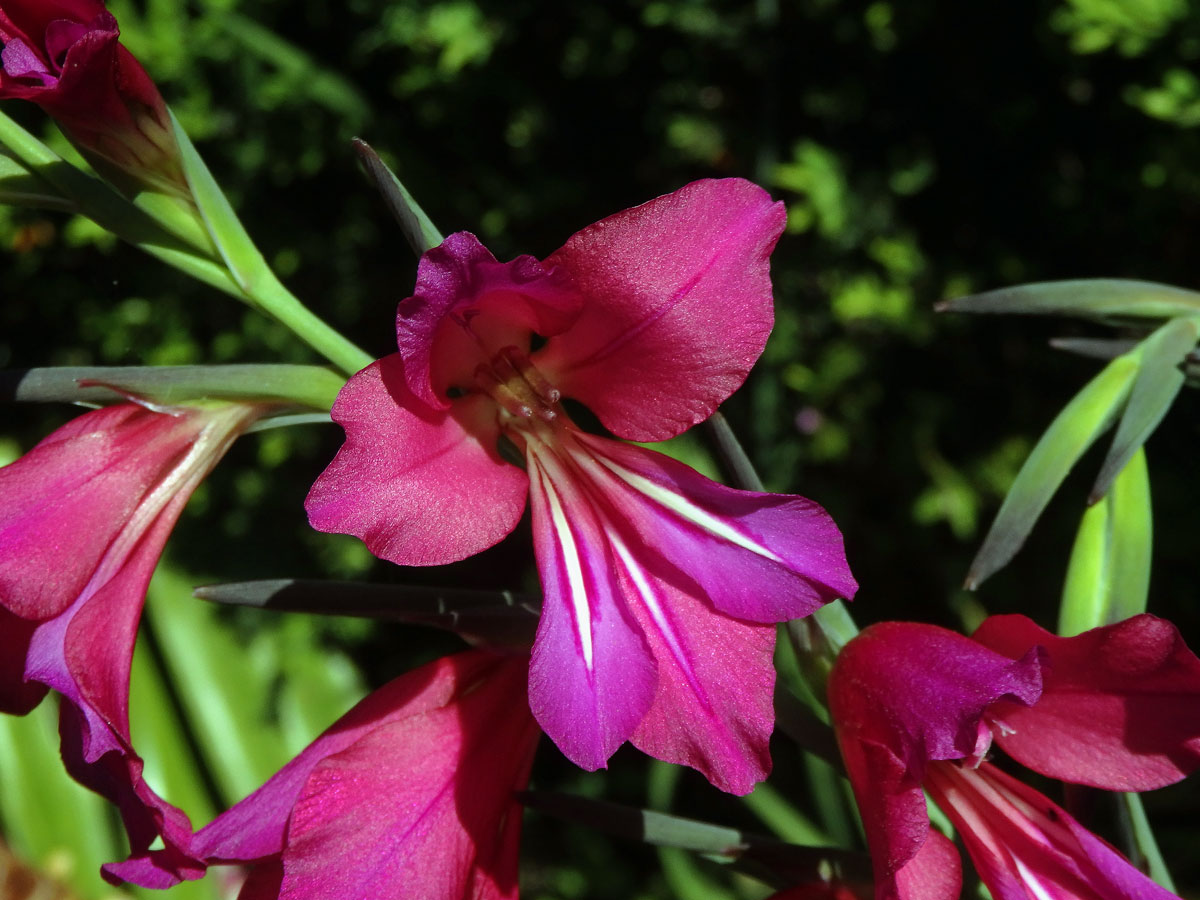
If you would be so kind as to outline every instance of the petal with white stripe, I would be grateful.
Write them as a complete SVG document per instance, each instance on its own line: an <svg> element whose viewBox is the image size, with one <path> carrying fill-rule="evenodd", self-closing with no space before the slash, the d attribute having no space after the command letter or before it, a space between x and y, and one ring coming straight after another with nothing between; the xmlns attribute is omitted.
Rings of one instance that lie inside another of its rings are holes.
<svg viewBox="0 0 1200 900"><path fill-rule="evenodd" d="M608 758L633 733L652 703L656 678L655 665L642 635L624 605L619 579L620 560L616 559L587 495L550 450L530 457L531 504L535 547L544 593L544 605L530 665L530 706L540 726L572 761L589 771L604 767Z"/></svg>
<svg viewBox="0 0 1200 900"><path fill-rule="evenodd" d="M841 533L823 507L803 497L740 491L712 482L676 460L640 447L574 432L576 463L595 481L605 483L604 494L645 544L664 557L708 596L717 610L752 622L771 623L805 616L836 597L852 597L858 588L846 561Z"/></svg>

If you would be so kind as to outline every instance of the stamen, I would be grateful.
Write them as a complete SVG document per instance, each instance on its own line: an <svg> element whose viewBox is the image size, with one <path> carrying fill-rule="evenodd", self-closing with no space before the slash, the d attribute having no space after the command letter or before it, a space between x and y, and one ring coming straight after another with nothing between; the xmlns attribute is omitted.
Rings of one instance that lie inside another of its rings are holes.
<svg viewBox="0 0 1200 900"><path fill-rule="evenodd" d="M511 345L503 348L492 356L490 363L478 366L475 371L475 382L508 412L518 418L529 419L534 416L548 423L553 422L559 417L555 407L562 395L537 369L521 349Z"/></svg>
<svg viewBox="0 0 1200 900"><path fill-rule="evenodd" d="M549 405L555 404L561 400L561 392L545 378L539 370L532 364L527 355L514 345L502 349L500 353L533 390L540 397Z"/></svg>
<svg viewBox="0 0 1200 900"><path fill-rule="evenodd" d="M477 381L489 395L493 397L503 408L513 415L522 418L531 418L533 414L533 407L516 393L507 381L501 380L493 368L486 364L480 364L476 369L474 374Z"/></svg>

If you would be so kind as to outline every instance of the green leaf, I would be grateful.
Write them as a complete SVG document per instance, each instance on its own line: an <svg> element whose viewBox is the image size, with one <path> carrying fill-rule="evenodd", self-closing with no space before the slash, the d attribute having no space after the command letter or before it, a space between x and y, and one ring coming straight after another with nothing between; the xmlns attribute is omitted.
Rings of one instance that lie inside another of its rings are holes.
<svg viewBox="0 0 1200 900"><path fill-rule="evenodd" d="M1152 544L1152 522L1149 480L1144 451L1139 448L1118 476L1102 501L1088 508L1084 513L1072 552L1064 588L1058 627L1059 634L1074 635L1098 626L1119 621L1145 611L1148 593Z"/></svg>
<svg viewBox="0 0 1200 900"><path fill-rule="evenodd" d="M191 582L166 562L160 565L152 581L144 619L161 649L167 671L201 753L225 804L231 804L253 791L289 759L281 733L269 715L271 685L276 673L217 621L215 608L190 599Z"/></svg>
<svg viewBox="0 0 1200 900"><path fill-rule="evenodd" d="M1166 323L1143 342L1135 352L1139 358L1138 373L1111 447L1102 465L1088 501L1094 503L1105 494L1117 474L1153 431L1169 409L1186 378L1179 365L1195 346L1200 333L1200 325L1196 318L1179 318Z"/></svg>
<svg viewBox="0 0 1200 900"><path fill-rule="evenodd" d="M10 156L0 153L0 203L56 210L66 212L77 212L75 204L67 198L62 196L48 181L34 174Z"/></svg>
<svg viewBox="0 0 1200 900"><path fill-rule="evenodd" d="M366 142L356 138L352 143L368 176L382 195L385 202L400 226L407 241L418 256L443 242L444 237L414 199L398 178Z"/></svg>
<svg viewBox="0 0 1200 900"><path fill-rule="evenodd" d="M122 239L153 253L197 258L207 256L211 251L210 243L191 216L178 214L179 202L173 201L158 206L163 197L149 202L154 209L142 209L107 184L64 159L7 116L0 112L0 147L6 155L47 184L74 209ZM153 213L170 209L172 215L164 220Z"/></svg>
<svg viewBox="0 0 1200 900"><path fill-rule="evenodd" d="M263 282L274 281L274 276L221 189L199 155L187 134L172 113L171 119L180 149L184 171L198 211L204 222L217 252L248 299L253 299Z"/></svg>
<svg viewBox="0 0 1200 900"><path fill-rule="evenodd" d="M1134 353L1115 358L1075 396L1049 426L1020 470L968 572L965 586L974 590L988 577L1009 562L1023 544L1037 519L1071 468L1099 435L1113 424L1129 393L1138 371L1138 361Z"/></svg>
<svg viewBox="0 0 1200 900"><path fill-rule="evenodd" d="M1200 314L1200 293L1158 283L1123 279L1083 279L1035 283L1005 288L945 301L935 307L940 311L979 313L1062 315L1105 321L1127 319L1162 319Z"/></svg>
<svg viewBox="0 0 1200 900"><path fill-rule="evenodd" d="M473 645L501 649L524 649L530 646L537 623L538 606L531 598L506 592L316 580L273 579L204 586L196 589L195 595L202 599L225 604L254 607L276 611L348 616L431 626L454 632Z"/></svg>
<svg viewBox="0 0 1200 900"><path fill-rule="evenodd" d="M99 866L124 857L123 840L107 802L72 780L64 770L59 753L57 704L49 699L25 717L0 716L0 823L5 840L17 855L38 868L48 869L84 898L112 897L112 891L99 876Z"/></svg>
<svg viewBox="0 0 1200 900"><path fill-rule="evenodd" d="M239 218L176 118L172 115L172 121L181 153L183 168L197 208L206 226L215 248L244 299L256 308L274 317L347 374L352 374L370 365L373 359L313 314L279 281L246 231Z"/></svg>
<svg viewBox="0 0 1200 900"><path fill-rule="evenodd" d="M51 367L22 370L0 371L0 400L28 402L66 402L104 404L122 401L129 395L167 405L204 400L240 400L291 403L324 411L328 411L346 379L324 367L284 364L236 364L204 366L107 367Z"/></svg>

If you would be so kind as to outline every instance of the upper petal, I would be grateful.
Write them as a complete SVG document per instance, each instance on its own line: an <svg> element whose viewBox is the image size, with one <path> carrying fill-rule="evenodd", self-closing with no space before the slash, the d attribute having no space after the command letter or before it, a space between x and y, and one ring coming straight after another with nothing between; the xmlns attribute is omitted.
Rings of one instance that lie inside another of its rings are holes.
<svg viewBox="0 0 1200 900"><path fill-rule="evenodd" d="M457 561L492 546L513 530L523 511L528 480L523 471L499 458L495 444L499 433L489 401L482 397L459 397L449 410L429 409L415 401L404 380L399 354L392 354L353 376L339 394L331 415L346 430L346 442L310 490L305 505L312 527L322 531L353 534L363 539L375 555L402 565L434 565Z"/></svg>
<svg viewBox="0 0 1200 900"><path fill-rule="evenodd" d="M535 361L563 393L586 404L613 433L630 440L651 441L666 439L707 418L742 382L762 351L774 320L768 258L786 222L783 203L773 203L763 189L741 179L698 181L642 205L603 219L575 234L544 263L567 274L584 303L573 327L549 341Z"/></svg>
<svg viewBox="0 0 1200 900"><path fill-rule="evenodd" d="M1067 638L1055 636L1021 615L989 617L973 637L981 644L1013 658L1036 646L1043 647L1047 658L1042 697L1031 709L1002 703L991 713L1004 726L995 730L997 742L1018 761L1050 777L1114 790L1141 791L1173 783L1200 767L1200 663L1171 623L1147 614Z"/></svg>
<svg viewBox="0 0 1200 900"><path fill-rule="evenodd" d="M511 344L527 350L531 331L547 337L568 327L578 314L579 300L560 276L551 272L531 256L524 256L500 264L472 233L456 232L421 257L414 294L400 303L397 312L397 340L403 363L403 376L411 395L432 408L447 407L446 390L450 385L465 386L471 382L475 368L495 352Z"/></svg>
<svg viewBox="0 0 1200 900"><path fill-rule="evenodd" d="M919 778L927 761L968 758L976 753L985 710L1002 698L1027 706L1035 702L1041 693L1042 673L1037 649L1032 649L1018 660L993 651L964 636L936 626L916 623L886 622L868 627L844 647L830 675L829 694L835 725L843 739L870 740L889 748Z"/></svg>

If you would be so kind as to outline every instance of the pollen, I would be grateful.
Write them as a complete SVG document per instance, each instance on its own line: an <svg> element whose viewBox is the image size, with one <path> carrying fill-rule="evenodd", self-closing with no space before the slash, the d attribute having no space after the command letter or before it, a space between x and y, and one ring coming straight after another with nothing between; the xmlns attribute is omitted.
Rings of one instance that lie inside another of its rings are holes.
<svg viewBox="0 0 1200 900"><path fill-rule="evenodd" d="M509 416L518 420L531 420L535 418L548 422L554 421L559 414L558 404L562 395L532 363L527 354L515 346L507 346L495 354L489 362L479 364L474 373L476 385L496 401Z"/></svg>

